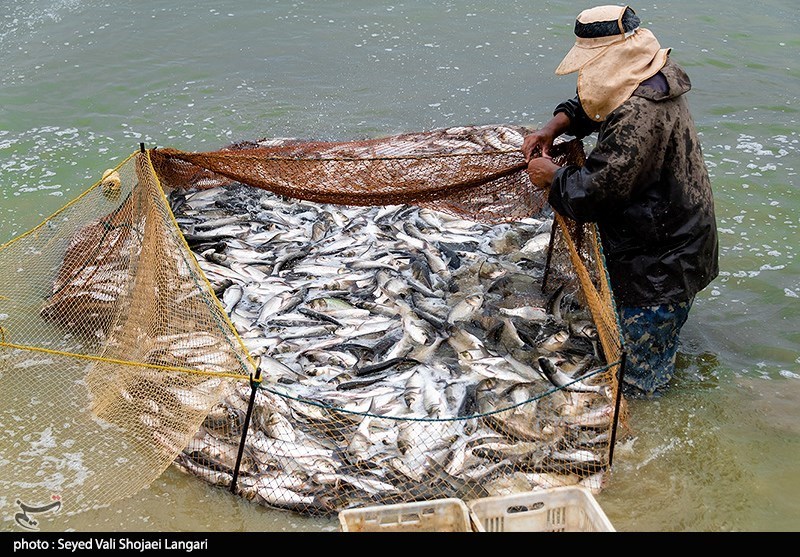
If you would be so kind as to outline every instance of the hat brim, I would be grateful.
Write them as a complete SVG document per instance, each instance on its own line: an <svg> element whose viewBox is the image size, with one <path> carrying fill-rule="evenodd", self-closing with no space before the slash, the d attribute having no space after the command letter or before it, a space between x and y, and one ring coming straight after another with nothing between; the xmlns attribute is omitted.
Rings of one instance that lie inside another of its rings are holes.
<svg viewBox="0 0 800 557"><path fill-rule="evenodd" d="M607 51L609 47L624 43L629 36L621 34L606 37L590 38L576 38L575 43L559 65L555 72L558 75L565 75L579 70L586 64L595 58Z"/></svg>
<svg viewBox="0 0 800 557"><path fill-rule="evenodd" d="M565 56L555 71L555 75L565 75L578 71L587 63L607 50L608 46L597 48L588 48L575 44Z"/></svg>

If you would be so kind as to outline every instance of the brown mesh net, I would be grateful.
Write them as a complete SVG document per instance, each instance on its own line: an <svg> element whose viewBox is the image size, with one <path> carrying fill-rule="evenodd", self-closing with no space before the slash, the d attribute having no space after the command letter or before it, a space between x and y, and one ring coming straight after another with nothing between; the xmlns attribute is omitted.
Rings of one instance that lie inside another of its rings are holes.
<svg viewBox="0 0 800 557"><path fill-rule="evenodd" d="M216 152L186 153L171 149L151 150L154 168L165 186L180 188L207 188L238 182L265 189L280 195L321 203L355 206L410 204L430 207L482 222L511 222L539 213L546 202L544 194L532 186L525 170L527 165L520 150L522 137L533 129L508 126L453 127L432 132L410 133L370 140L343 142L300 142L296 140L268 140L238 143ZM574 140L556 145L551 155L558 165L568 161L582 161L583 151L581 141Z"/></svg>
<svg viewBox="0 0 800 557"><path fill-rule="evenodd" d="M466 500L577 484L599 492L610 469L617 426L626 422L616 382L621 353L613 302L595 229L551 216L542 193L530 185L520 149L527 127L476 126L350 142L318 142L281 139L239 143L214 152L194 153L159 148L133 155L116 169L117 181L105 178L40 226L0 248L0 269L6 278L0 312L6 314L0 351L4 392L17 392L8 416L46 399L48 408L38 407L35 426L19 427L17 453L0 462L0 483L23 499L40 500L57 491L72 511L103 504L143 488L172 462L181 470L263 505L304 514L330 514L360 506L458 497ZM554 146L558 164L583 164L582 142L576 140ZM79 436L86 447L69 473L56 473Z"/></svg>

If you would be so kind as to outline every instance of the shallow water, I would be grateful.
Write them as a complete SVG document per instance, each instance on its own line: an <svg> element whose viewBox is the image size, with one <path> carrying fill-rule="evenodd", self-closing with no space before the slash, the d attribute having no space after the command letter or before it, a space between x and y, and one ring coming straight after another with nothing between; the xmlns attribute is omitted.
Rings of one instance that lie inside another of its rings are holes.
<svg viewBox="0 0 800 557"><path fill-rule="evenodd" d="M576 4L560 0L532 9L530 2L296 2L195 2L193 8L146 0L131 5L91 0L5 0L0 25L0 195L0 243L24 232L98 180L102 173L138 149L139 143L192 151L213 150L234 141L270 136L347 140L457 125L500 124L542 125L558 102L574 93L574 76L555 77L553 70L571 43ZM669 393L656 401L631 401L630 437L618 444L608 486L597 498L619 531L795 531L800 529L800 480L794 472L800 452L800 343L797 312L800 289L796 240L800 210L798 112L798 28L800 13L794 0L760 2L757 13L743 0L728 1L726 9L680 0L633 5L644 22L689 72L694 86L689 98L700 132L715 192L721 244L721 275L697 299L684 332L678 375ZM105 508L74 515L42 516L41 530L116 531L297 531L336 530L336 521L312 519L258 507L171 468L143 492ZM2 529L14 530L11 505L3 505ZM0 501L13 501L14 493L0 493Z"/></svg>

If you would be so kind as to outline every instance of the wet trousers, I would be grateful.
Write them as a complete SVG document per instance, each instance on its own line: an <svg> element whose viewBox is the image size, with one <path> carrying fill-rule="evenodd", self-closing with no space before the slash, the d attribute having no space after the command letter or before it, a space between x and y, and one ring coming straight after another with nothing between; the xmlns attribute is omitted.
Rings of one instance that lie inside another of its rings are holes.
<svg viewBox="0 0 800 557"><path fill-rule="evenodd" d="M644 307L622 307L618 309L622 336L627 356L623 380L623 393L629 396L652 396L665 388L675 373L675 363L680 331L685 323L694 299L684 302Z"/></svg>

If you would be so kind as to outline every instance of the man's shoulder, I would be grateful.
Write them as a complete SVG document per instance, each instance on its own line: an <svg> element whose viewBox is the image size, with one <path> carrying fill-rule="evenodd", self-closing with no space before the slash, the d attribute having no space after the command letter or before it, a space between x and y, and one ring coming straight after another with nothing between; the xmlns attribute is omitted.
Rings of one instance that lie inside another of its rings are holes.
<svg viewBox="0 0 800 557"><path fill-rule="evenodd" d="M658 102L670 99L674 99L683 95L691 89L691 83L687 74L680 65L675 62L668 59L664 67L653 77L641 83L631 96L630 101L635 101L639 99L641 103L646 104L646 101L653 101ZM655 82L658 86L652 86Z"/></svg>
<svg viewBox="0 0 800 557"><path fill-rule="evenodd" d="M687 73L681 65L669 57L661 72L666 79L672 96L678 96L689 91L692 87L690 79Z"/></svg>

